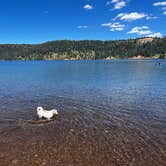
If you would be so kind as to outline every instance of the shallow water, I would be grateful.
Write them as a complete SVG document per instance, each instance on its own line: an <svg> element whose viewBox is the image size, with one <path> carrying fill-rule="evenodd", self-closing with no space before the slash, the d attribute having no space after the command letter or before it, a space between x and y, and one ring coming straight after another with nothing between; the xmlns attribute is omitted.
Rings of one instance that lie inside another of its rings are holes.
<svg viewBox="0 0 166 166"><path fill-rule="evenodd" d="M155 60L138 60L92 61L88 61L10 61L1 61L0 66L0 163L22 165L31 164L44 165L164 165L166 161L166 61L159 66ZM45 124L30 123L36 121L36 114L35 110L37 106L42 106L48 109L57 108L60 114L55 120Z"/></svg>

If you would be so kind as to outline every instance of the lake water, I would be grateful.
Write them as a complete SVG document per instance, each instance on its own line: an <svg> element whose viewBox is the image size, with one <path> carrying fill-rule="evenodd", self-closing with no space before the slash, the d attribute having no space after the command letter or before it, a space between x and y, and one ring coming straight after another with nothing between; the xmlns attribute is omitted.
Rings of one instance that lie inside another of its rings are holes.
<svg viewBox="0 0 166 166"><path fill-rule="evenodd" d="M0 61L0 68L0 144L3 144L0 149L0 155L2 150L6 152L2 159L8 164L15 158L24 165L28 158L21 158L22 152L28 146L38 142L35 146L38 147L35 153L40 154L45 146L49 147L49 141L51 143L49 151L42 154L49 158L49 164L65 164L67 163L81 165L111 165L109 164L118 165L130 164L137 165L163 165L166 161L166 64L164 61L159 67L157 60L118 60L110 61L100 60L94 61L88 60L86 61ZM60 114L55 121L50 123L41 125L28 123L36 120L36 106L42 106L47 109L57 108ZM8 143L12 148L13 144L19 145L15 149L18 153L18 157L10 149L2 146ZM28 156L32 154L31 149L23 156ZM50 156L59 157L56 160ZM58 149L55 153L52 151ZM29 160L33 159L32 155Z"/></svg>

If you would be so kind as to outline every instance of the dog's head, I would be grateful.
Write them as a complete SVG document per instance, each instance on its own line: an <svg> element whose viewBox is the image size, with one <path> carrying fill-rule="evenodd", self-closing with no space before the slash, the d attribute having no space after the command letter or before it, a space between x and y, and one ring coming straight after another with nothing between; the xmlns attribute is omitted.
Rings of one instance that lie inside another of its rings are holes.
<svg viewBox="0 0 166 166"><path fill-rule="evenodd" d="M37 112L42 112L43 110L43 108L41 107L37 107Z"/></svg>
<svg viewBox="0 0 166 166"><path fill-rule="evenodd" d="M53 111L55 115L58 115L59 114L57 110L55 108Z"/></svg>

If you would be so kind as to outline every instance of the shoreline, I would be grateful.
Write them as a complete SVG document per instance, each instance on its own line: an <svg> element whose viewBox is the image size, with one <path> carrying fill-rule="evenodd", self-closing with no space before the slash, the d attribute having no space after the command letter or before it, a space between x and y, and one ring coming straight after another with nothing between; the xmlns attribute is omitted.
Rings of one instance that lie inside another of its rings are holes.
<svg viewBox="0 0 166 166"><path fill-rule="evenodd" d="M85 61L92 60L90 61L105 60L109 61L112 60L110 61L119 60L165 60L166 58L161 58L163 59L159 58L146 57L142 58L133 57L131 58L113 58L107 59L109 58L101 59L50 59L52 60L48 59L36 60L22 60L18 59L8 60L0 60L1 61Z"/></svg>

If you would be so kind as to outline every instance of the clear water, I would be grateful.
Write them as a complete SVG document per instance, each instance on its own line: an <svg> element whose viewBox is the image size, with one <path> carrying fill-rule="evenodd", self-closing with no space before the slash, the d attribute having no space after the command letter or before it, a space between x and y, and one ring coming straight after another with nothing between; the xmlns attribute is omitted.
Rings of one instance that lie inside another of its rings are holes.
<svg viewBox="0 0 166 166"><path fill-rule="evenodd" d="M119 60L115 61L31 61L15 61L9 62L0 61L0 110L3 111L8 112L7 117L18 119L20 113L33 109L35 110L37 106L43 104L49 107L53 107L57 97L58 98L71 99L79 101L85 101L100 105L108 105L111 107L115 106L126 108L134 107L143 110L152 112L161 116L165 114L166 102L166 63L164 63L160 66L158 66L156 61L149 61ZM11 114L16 111L18 111L18 117ZM47 101L51 102L47 105Z"/></svg>
<svg viewBox="0 0 166 166"><path fill-rule="evenodd" d="M31 120L36 118L36 106L42 106L47 109L56 108L60 111L61 116L59 122L64 131L70 126L72 128L82 128L91 131L92 128L96 128L96 134L100 135L99 131L105 131L113 134L108 136L109 140L105 140L102 144L111 146L110 140L112 142L112 146L120 144L122 151L119 151L119 154L128 154L125 160L128 161L130 157L135 154L142 148L147 147L147 149L142 150L144 156L151 152L158 157L149 159L149 164L156 161L161 163L165 160L164 156L166 140L166 61L159 66L156 60L121 60L107 61L103 60L93 61L89 60L87 61L0 61L0 119L1 131L5 126L18 125L19 120ZM142 164L146 163L143 156L138 158L142 160ZM86 132L89 137L92 136L93 132ZM133 148L127 149L129 145ZM104 133L102 138L105 138Z"/></svg>

